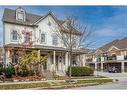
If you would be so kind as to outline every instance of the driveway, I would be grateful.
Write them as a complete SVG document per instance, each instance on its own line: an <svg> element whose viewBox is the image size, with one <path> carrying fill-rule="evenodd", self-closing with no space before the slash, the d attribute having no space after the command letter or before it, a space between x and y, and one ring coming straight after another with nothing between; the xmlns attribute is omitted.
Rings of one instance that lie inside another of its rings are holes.
<svg viewBox="0 0 127 95"><path fill-rule="evenodd" d="M99 75L108 77L114 79L118 79L120 82L127 81L127 73L113 73L101 72L95 72L95 75Z"/></svg>
<svg viewBox="0 0 127 95"><path fill-rule="evenodd" d="M127 73L113 73L99 72L95 72L95 75L99 75L109 77L113 79L117 79L120 81L113 83L109 83L101 85L92 86L84 87L73 88L71 89L83 90L88 89L86 90L97 89L99 90L100 89L105 89L103 90L108 89L106 90L111 89L115 89L113 90L118 89L127 89Z"/></svg>

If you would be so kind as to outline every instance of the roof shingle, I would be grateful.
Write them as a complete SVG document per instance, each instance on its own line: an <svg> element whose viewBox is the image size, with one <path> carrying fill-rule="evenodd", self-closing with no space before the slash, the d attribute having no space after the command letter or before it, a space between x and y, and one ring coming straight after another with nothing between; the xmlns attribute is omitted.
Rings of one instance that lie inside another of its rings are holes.
<svg viewBox="0 0 127 95"><path fill-rule="evenodd" d="M25 22L19 21L16 20L15 11L16 10L13 10L5 8L4 14L3 17L3 21L6 22L14 23L18 24L29 25L33 25L34 21L35 22L43 16L41 16L29 13L26 13L26 21Z"/></svg>
<svg viewBox="0 0 127 95"><path fill-rule="evenodd" d="M114 46L118 48L119 49L127 49L127 37L124 38L119 40L118 39L106 44L98 49L101 50L105 52L106 51L112 46Z"/></svg>
<svg viewBox="0 0 127 95"><path fill-rule="evenodd" d="M41 16L29 13L26 12L25 15L26 13L26 20L24 21L17 21L16 19L15 10L10 9L6 8L5 8L3 16L3 20L2 18L3 22L5 22L17 24L24 25L33 26L37 26L37 24L34 24L42 18L45 18L47 16L45 15L46 16ZM55 18L57 22L61 25L66 21L60 20L59 20L56 18ZM81 33L75 29L74 28L74 33L80 35L81 35ZM52 15L50 11L47 15L50 14Z"/></svg>

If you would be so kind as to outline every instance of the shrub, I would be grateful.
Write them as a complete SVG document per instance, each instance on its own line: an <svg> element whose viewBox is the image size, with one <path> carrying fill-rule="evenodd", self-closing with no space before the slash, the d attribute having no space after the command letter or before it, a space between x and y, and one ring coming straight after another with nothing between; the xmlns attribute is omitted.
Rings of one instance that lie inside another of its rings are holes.
<svg viewBox="0 0 127 95"><path fill-rule="evenodd" d="M2 72L5 72L5 68L2 68L1 66L0 71L0 75L2 75Z"/></svg>
<svg viewBox="0 0 127 95"><path fill-rule="evenodd" d="M13 74L14 75L15 74L15 70L13 66L8 66L7 69L6 67L4 72L7 78L11 78Z"/></svg>
<svg viewBox="0 0 127 95"><path fill-rule="evenodd" d="M23 70L19 72L18 71L18 75L22 77L25 77L29 75L29 71L27 70Z"/></svg>
<svg viewBox="0 0 127 95"><path fill-rule="evenodd" d="M87 67L84 67L75 66L71 67L71 76L78 76L76 77L85 76L89 76L93 74L93 70L91 68ZM69 72L70 68L69 66L67 73L68 76L69 74Z"/></svg>

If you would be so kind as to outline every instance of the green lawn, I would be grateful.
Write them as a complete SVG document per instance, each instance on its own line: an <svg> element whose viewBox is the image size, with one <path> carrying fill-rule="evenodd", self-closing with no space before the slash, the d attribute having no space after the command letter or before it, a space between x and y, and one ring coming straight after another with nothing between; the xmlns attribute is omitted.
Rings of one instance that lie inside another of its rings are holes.
<svg viewBox="0 0 127 95"><path fill-rule="evenodd" d="M113 82L113 80L111 79L92 79L90 80L79 80L76 82L80 84L87 83L97 83L101 84L102 83Z"/></svg>
<svg viewBox="0 0 127 95"><path fill-rule="evenodd" d="M0 85L0 89L22 89L31 88L42 87L46 87L50 86L50 84L46 82L41 82L39 83L28 83L16 84L12 84Z"/></svg>
<svg viewBox="0 0 127 95"><path fill-rule="evenodd" d="M100 84L114 81L111 79L91 79L89 80L90 79L86 80L81 79L83 80L78 80L74 83L69 83L61 81L63 82L45 82L31 83L22 83L18 84L20 83L15 84L17 83L13 84L0 84L0 89L21 89L36 88L51 88L55 86L63 86L61 87L65 86L68 86L73 85L71 86L76 85L83 84L87 84L87 85L92 83L95 84Z"/></svg>

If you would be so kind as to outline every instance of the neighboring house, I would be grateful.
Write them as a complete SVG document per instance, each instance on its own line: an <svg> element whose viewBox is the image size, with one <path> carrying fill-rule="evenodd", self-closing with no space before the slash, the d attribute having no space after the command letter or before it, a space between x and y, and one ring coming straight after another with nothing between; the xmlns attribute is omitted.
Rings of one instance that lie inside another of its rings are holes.
<svg viewBox="0 0 127 95"><path fill-rule="evenodd" d="M88 56L87 57L87 65L88 65L95 69L95 70L108 71L108 72L113 68L117 69L116 70L116 72L127 72L127 38L122 38L124 39L116 40L115 40L103 46L98 49L93 53Z"/></svg>
<svg viewBox="0 0 127 95"><path fill-rule="evenodd" d="M69 65L69 59L68 52L64 44L60 38L56 34L52 29L57 29L58 25L59 24L63 26L64 28L66 25L66 21L59 20L54 16L52 12L50 12L47 14L43 16L36 15L34 14L28 13L23 9L20 7L15 10L7 9L7 7L4 11L3 18L3 31L4 37L3 41L4 51L4 62L7 66L11 61L14 64L18 63L18 58L20 57L15 55L13 58L10 57L11 52L12 53L9 48L13 48L15 50L13 51L21 50L21 52L23 48L27 48L29 53L30 52L34 49L34 50L38 50L39 53L40 51L40 56L45 56L45 54L48 58L48 61L46 65L44 67L45 70L60 72L65 72L67 69ZM80 57L84 54L84 50L82 50L78 47L74 47L73 50L73 65L79 65L79 66L84 64L84 60L81 60L82 57ZM78 39L80 38L81 33L77 31L74 31L74 35L77 35L77 39ZM75 44L79 43L79 40L75 40L77 41ZM79 45L74 45L77 46Z"/></svg>

